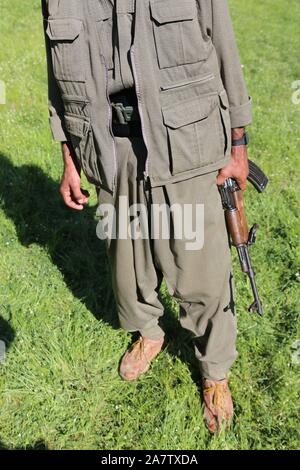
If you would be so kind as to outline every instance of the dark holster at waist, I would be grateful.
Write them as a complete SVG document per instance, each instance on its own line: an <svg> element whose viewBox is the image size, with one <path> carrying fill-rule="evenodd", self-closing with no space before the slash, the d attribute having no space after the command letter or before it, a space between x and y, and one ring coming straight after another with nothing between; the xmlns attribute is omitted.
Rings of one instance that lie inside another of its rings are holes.
<svg viewBox="0 0 300 470"><path fill-rule="evenodd" d="M137 95L136 97L135 89L130 89L110 96L110 100L112 108L112 128L114 136L125 137L138 137L142 135L142 132L140 118L138 108Z"/></svg>

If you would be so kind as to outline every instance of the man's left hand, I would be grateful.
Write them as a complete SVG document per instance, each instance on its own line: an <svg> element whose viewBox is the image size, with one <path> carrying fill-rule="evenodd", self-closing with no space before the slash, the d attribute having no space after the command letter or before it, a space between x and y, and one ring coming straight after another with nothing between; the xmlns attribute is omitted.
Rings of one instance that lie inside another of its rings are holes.
<svg viewBox="0 0 300 470"><path fill-rule="evenodd" d="M222 185L226 179L231 178L236 180L240 188L244 191L247 185L247 178L249 174L249 169L247 147L245 144L240 146L233 146L232 149L231 158L229 163L227 166L220 170L217 179L217 184ZM242 137L244 130L240 129L232 129L232 135L233 139L238 139Z"/></svg>

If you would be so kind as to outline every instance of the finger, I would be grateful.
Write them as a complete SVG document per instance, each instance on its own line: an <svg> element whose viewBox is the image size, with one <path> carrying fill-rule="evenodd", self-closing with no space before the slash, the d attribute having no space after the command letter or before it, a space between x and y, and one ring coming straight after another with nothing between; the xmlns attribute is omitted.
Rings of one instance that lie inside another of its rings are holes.
<svg viewBox="0 0 300 470"><path fill-rule="evenodd" d="M64 204L68 207L74 209L78 210L82 210L83 209L83 205L77 203L72 200L70 195L65 194L62 196Z"/></svg>
<svg viewBox="0 0 300 470"><path fill-rule="evenodd" d="M80 204L78 204L75 202L71 200L69 200L71 201L66 204L69 208L74 209L78 211L82 211L84 208L84 206Z"/></svg>
<svg viewBox="0 0 300 470"><path fill-rule="evenodd" d="M217 185L220 186L224 183L225 179L222 175L219 174L217 177Z"/></svg>
<svg viewBox="0 0 300 470"><path fill-rule="evenodd" d="M222 171L221 171L217 177L217 184L220 185L224 184L225 180L228 179L229 175L226 172Z"/></svg>
<svg viewBox="0 0 300 470"><path fill-rule="evenodd" d="M78 210L82 210L83 209L83 205L77 203L72 200L70 191L69 187L65 187L63 184L60 189L60 192L64 203L67 207Z"/></svg>
<svg viewBox="0 0 300 470"><path fill-rule="evenodd" d="M81 188L82 195L83 193L86 197L87 198L91 197L90 196L90 193L86 190Z"/></svg>
<svg viewBox="0 0 300 470"><path fill-rule="evenodd" d="M83 203L84 205L88 204L90 195L88 191L83 189L81 189L81 192L83 196Z"/></svg>
<svg viewBox="0 0 300 470"><path fill-rule="evenodd" d="M236 179L239 186L242 191L245 191L247 187L247 179L237 179L239 178Z"/></svg>
<svg viewBox="0 0 300 470"><path fill-rule="evenodd" d="M71 186L72 199L79 204L83 204L87 203L87 198L81 191L80 186L75 185L77 186Z"/></svg>

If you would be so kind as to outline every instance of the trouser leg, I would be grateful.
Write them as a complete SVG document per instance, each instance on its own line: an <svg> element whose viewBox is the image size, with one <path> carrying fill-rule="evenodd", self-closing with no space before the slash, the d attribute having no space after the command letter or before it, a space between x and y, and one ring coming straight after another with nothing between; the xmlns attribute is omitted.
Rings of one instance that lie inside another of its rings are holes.
<svg viewBox="0 0 300 470"><path fill-rule="evenodd" d="M216 172L152 190L153 203L167 203L170 207L174 204L190 204L194 207L198 204L202 204L204 209L204 243L202 249L190 250L186 249L187 238L164 240L154 240L154 255L158 268L163 272L170 290L180 303L180 320L183 327L191 331L195 337L195 350L203 376L215 380L220 380L224 378L237 356L235 345L236 337L236 320L234 310L232 289L231 258L223 210L216 184ZM174 216L171 211L171 227L175 225Z"/></svg>
<svg viewBox="0 0 300 470"><path fill-rule="evenodd" d="M162 279L162 275L156 268L153 262L150 239L146 238L132 239L128 235L125 239L120 238L121 227L119 221L124 219L124 214L128 212L129 207L140 204L145 212L147 218L148 204L147 195L145 190L143 174L146 156L146 152L142 137L130 139L116 137L117 168L118 166L116 190L114 197L109 193L101 189L99 195L100 205L111 204L115 207L116 229L116 237L106 241L108 254L111 267L113 288L121 327L131 332L139 331L142 335L154 340L161 338L164 334L159 324L159 319L163 312L163 307L159 299L159 290ZM125 221L126 228L129 222L134 223L134 214Z"/></svg>
<svg viewBox="0 0 300 470"><path fill-rule="evenodd" d="M237 356L235 345L236 329L232 290L231 259L222 207L215 181L216 173L205 175L170 185L145 190L143 175L146 152L142 139L134 139L116 138L118 165L117 189L114 200L108 192L100 191L100 203L110 203L115 205L117 221L120 211L120 196L127 198L127 208L133 204L140 204L149 211L149 204L178 205L190 204L194 207L198 204L204 205L204 244L202 248L192 251L186 249L187 238L177 239L173 236L169 239L130 238L122 239L118 237L108 241L108 253L112 269L113 286L116 299L121 326L128 331L139 331L142 335L158 340L163 334L159 324L159 319L163 312L158 293L163 273L171 293L179 300L181 314L180 319L182 326L191 331L195 337L195 347L202 373L207 378L214 380L223 379ZM155 229L152 219L152 230Z"/></svg>

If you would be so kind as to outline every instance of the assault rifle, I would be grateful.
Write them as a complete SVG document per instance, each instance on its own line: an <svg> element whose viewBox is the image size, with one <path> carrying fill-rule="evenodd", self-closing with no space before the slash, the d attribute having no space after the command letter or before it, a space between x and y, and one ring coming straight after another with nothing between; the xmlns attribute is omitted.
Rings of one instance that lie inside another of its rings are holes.
<svg viewBox="0 0 300 470"><path fill-rule="evenodd" d="M263 308L258 293L255 277L255 273L252 266L248 248L255 243L258 225L254 224L249 232L245 211L243 193L234 179L228 178L223 185L218 186L221 197L228 230L231 242L237 249L242 271L247 274L250 280L252 290L254 298L254 302L249 307L249 312L256 312L260 315L263 315ZM268 183L268 179L261 169L254 163L249 160L249 174L248 179L260 194L264 191Z"/></svg>

